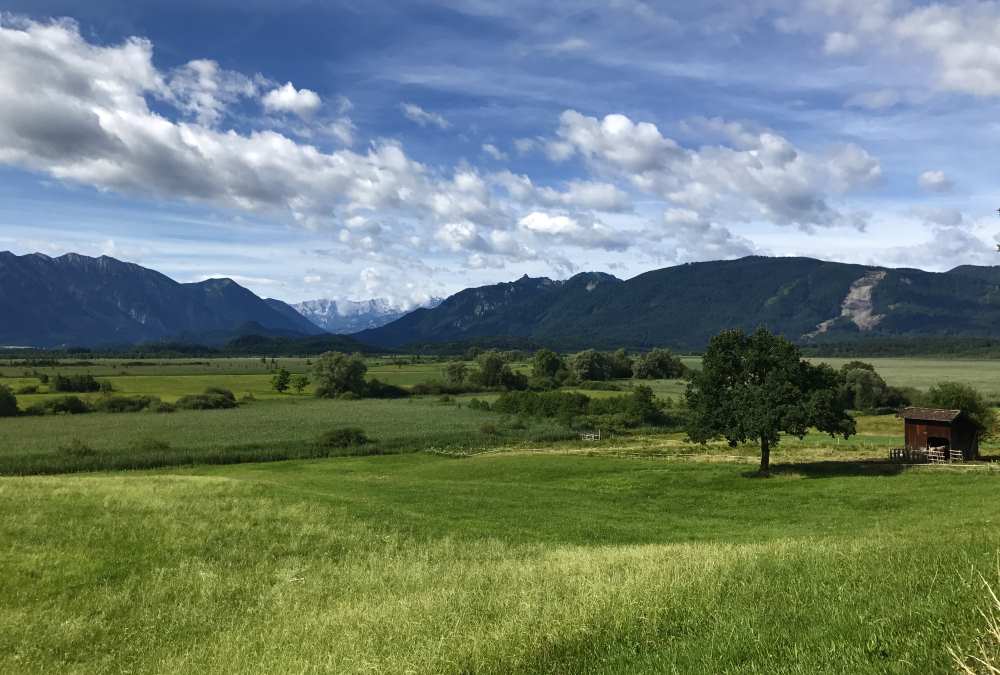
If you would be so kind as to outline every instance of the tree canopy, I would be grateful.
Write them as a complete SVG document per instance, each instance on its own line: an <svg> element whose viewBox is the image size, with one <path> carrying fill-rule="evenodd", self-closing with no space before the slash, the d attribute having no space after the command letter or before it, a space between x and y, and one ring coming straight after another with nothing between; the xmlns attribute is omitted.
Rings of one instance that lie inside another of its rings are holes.
<svg viewBox="0 0 1000 675"><path fill-rule="evenodd" d="M978 429L981 438L988 438L995 434L997 423L996 412L976 389L966 384L954 382L944 382L931 387L927 394L927 402L931 407L955 410L961 410Z"/></svg>
<svg viewBox="0 0 1000 675"><path fill-rule="evenodd" d="M16 396L10 388L4 385L0 385L0 417L10 417L18 415L18 406Z"/></svg>
<svg viewBox="0 0 1000 675"><path fill-rule="evenodd" d="M855 433L855 423L848 413L839 391L840 379L835 371L827 365L813 365L802 359L799 349L789 341L762 328L749 335L740 330L724 331L711 340L702 362L702 369L694 373L686 393L689 410L688 433L692 440L702 443L723 437L733 446L746 442L759 442L761 450L760 471L765 474L769 469L770 449L779 443L782 433L803 437L811 427L830 434L847 437Z"/></svg>
<svg viewBox="0 0 1000 675"><path fill-rule="evenodd" d="M328 352L321 355L314 364L314 374L316 385L315 396L326 398L333 398L349 394L357 396L364 396L366 389L365 376L367 372L367 365L359 354L350 355L339 352Z"/></svg>

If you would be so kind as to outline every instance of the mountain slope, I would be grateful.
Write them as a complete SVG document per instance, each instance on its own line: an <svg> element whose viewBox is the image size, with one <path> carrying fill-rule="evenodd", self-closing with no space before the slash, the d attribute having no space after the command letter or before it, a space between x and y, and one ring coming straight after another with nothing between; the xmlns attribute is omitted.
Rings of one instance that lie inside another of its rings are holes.
<svg viewBox="0 0 1000 675"><path fill-rule="evenodd" d="M1000 336L1000 279L988 268L966 268L946 273L852 265L804 258L747 257L739 260L695 263L652 271L623 282L606 275L578 275L564 282L524 278L516 282L461 291L432 310L420 310L386 326L356 334L358 340L381 346L394 347L417 342L441 342L508 335L523 337L569 349L589 347L649 347L662 344L685 350L701 350L712 336L727 328L753 329L762 325L798 341L813 341L854 339L868 335L915 336L937 335Z"/></svg>
<svg viewBox="0 0 1000 675"><path fill-rule="evenodd" d="M183 285L155 271L105 256L94 258L71 253L54 259L41 254L18 256L8 252L0 252L0 344L50 347L62 345L91 346L113 344L132 344L184 335L188 340L214 334L230 336L242 333L243 327L285 335L313 334L321 332L301 317L291 317L229 279L217 279Z"/></svg>

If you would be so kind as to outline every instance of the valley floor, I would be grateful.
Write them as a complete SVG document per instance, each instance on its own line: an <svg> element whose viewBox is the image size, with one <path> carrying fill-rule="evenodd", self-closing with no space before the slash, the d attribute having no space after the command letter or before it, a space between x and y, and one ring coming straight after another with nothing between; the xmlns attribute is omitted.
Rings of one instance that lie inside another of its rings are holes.
<svg viewBox="0 0 1000 675"><path fill-rule="evenodd" d="M718 673L938 673L954 669L948 649L969 650L980 633L985 596L980 575L995 571L1000 540L1000 474L987 469L878 471L863 463L838 463L838 471L816 469L831 450L816 448L806 463L781 455L784 468L772 479L750 479L744 458L620 457L626 448L608 445L583 450L492 452L459 459L426 453L98 474L0 478L0 671L7 673L212 672L391 673L635 672ZM624 454L656 454L640 442Z"/></svg>

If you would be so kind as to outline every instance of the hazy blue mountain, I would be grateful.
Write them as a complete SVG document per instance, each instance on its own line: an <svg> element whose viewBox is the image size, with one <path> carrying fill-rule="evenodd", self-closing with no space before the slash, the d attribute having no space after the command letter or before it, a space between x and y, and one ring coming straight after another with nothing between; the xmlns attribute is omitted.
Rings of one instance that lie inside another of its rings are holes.
<svg viewBox="0 0 1000 675"><path fill-rule="evenodd" d="M358 340L387 348L414 343L449 342L499 336L515 336L570 349L589 347L646 347L665 345L684 350L699 350L719 331L729 328L753 329L762 325L798 341L850 340L867 336L1000 336L1000 268L965 266L946 273L845 264L805 258L772 258L755 256L737 260L693 263L651 271L623 282L607 275L582 274L565 281L531 278L461 291L434 309L418 310L383 327L357 333Z"/></svg>
<svg viewBox="0 0 1000 675"><path fill-rule="evenodd" d="M105 256L94 258L71 253L55 258L41 254L17 255L0 251L0 345L51 347L62 345L89 346L138 343L181 336L191 341L229 339L249 331L288 336L316 334L322 332L283 303L285 310L274 303L268 303L230 279L213 279L197 283L181 284L156 271Z"/></svg>

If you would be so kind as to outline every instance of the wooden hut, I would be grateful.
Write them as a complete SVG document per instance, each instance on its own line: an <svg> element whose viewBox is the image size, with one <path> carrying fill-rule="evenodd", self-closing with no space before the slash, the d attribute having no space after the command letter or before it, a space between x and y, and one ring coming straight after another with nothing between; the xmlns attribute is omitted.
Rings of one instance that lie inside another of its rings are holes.
<svg viewBox="0 0 1000 675"><path fill-rule="evenodd" d="M943 450L946 455L958 450L966 461L978 458L979 450L979 430L961 410L955 410L909 407L900 411L899 416L903 418L905 427L905 445L908 452L917 452L932 449Z"/></svg>

